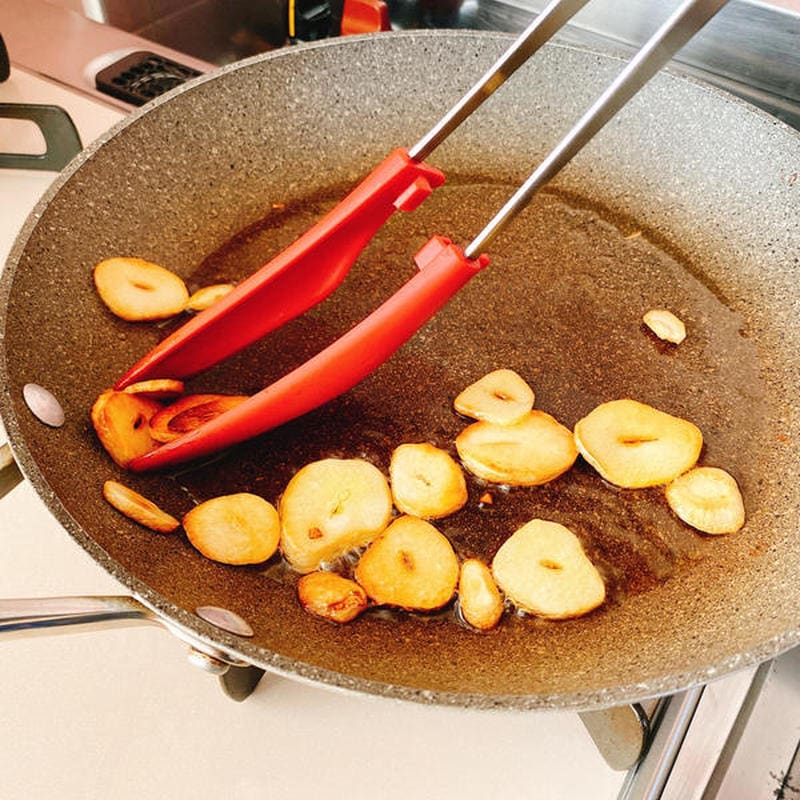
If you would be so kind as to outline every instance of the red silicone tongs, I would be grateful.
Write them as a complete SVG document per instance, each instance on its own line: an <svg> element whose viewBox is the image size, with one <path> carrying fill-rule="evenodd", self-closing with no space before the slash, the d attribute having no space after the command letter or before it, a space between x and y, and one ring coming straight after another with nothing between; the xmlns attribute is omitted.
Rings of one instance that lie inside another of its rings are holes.
<svg viewBox="0 0 800 800"><path fill-rule="evenodd" d="M404 286L355 327L311 359L234 408L177 439L129 462L130 469L140 471L165 467L207 455L253 437L305 413L348 390L385 361L490 260L480 251L633 95L727 0L685 0L475 239L463 250L445 237L433 236L415 256L418 271ZM323 300L339 285L364 247L395 210L413 211L445 179L443 174L423 161L440 143L589 0L553 0L483 77L412 150L395 150L339 204L295 242L215 304L170 335L124 375L114 388L156 377L186 378L218 363Z"/></svg>

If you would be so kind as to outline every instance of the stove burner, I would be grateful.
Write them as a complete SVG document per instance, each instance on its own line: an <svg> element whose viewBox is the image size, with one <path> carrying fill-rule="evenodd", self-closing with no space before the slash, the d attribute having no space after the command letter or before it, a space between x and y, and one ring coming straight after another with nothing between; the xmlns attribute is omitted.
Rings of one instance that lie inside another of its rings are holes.
<svg viewBox="0 0 800 800"><path fill-rule="evenodd" d="M153 53L145 51L137 51L126 56L98 73L95 78L96 87L101 91L131 104L139 106L202 73L194 69Z"/></svg>

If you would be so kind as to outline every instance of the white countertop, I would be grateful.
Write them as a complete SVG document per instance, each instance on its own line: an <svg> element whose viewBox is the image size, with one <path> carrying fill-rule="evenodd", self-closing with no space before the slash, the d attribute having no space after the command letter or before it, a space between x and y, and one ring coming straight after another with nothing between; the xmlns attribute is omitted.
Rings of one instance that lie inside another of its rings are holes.
<svg viewBox="0 0 800 800"><path fill-rule="evenodd" d="M187 664L184 645L156 626L0 641L0 799L5 800L141 800L145 798L248 800L252 798L391 798L594 798L615 798L625 776L606 767L577 715L569 713L483 712L431 707L345 693L277 677L264 678L252 697L240 704L225 697L213 678ZM52 517L29 485L22 483L0 502L0 597L102 594L125 594L125 590L86 555ZM121 113L16 69L9 82L0 85L0 101L55 102L71 112L85 145L119 118ZM55 174L0 170L0 264L4 261L16 230ZM0 119L0 151L10 134Z"/></svg>

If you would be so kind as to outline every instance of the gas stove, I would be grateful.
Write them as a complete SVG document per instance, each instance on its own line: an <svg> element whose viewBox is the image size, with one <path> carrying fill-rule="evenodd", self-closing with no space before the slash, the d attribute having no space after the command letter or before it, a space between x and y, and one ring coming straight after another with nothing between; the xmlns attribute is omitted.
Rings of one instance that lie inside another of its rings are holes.
<svg viewBox="0 0 800 800"><path fill-rule="evenodd" d="M2 798L262 797L305 798L323 791L331 796L448 797L638 798L725 799L800 796L800 651L794 650L771 662L658 701L596 713L474 711L424 706L342 692L268 675L241 705L230 701L205 674L185 664L184 645L155 628L142 627L55 637L35 637L3 641L5 657L0 662L0 704L6 740L0 754ZM213 69L212 61L94 22L78 62L59 73L54 56L36 56L32 47L18 63L10 36L11 77L0 85L0 103L53 104L69 112L84 146L125 116L132 103L99 90L94 80L97 72L141 49L200 72ZM127 590L98 567L65 533L24 481L2 498L0 521L0 596L119 595ZM57 173L51 170L0 169L0 265L23 221ZM767 90L765 77L739 85L740 72L730 69L715 81L734 81L740 95L750 91L792 123L800 74L789 74L779 93ZM493 27L512 30L529 10L506 5L501 19L498 5L462 3L445 20L423 7L427 20L458 27L470 20L495 20ZM29 123L0 121L0 152L41 152L38 131ZM589 20L565 35L579 39L613 35ZM395 26L410 25L421 7L392 7ZM709 74L708 58L695 56L684 68ZM617 45L624 50L637 36L614 29ZM21 13L22 4L0 0L13 15ZM67 19L81 31L85 26L70 9ZM771 10L795 21L794 9ZM52 5L46 18L61 17ZM17 32L30 20L11 25Z"/></svg>

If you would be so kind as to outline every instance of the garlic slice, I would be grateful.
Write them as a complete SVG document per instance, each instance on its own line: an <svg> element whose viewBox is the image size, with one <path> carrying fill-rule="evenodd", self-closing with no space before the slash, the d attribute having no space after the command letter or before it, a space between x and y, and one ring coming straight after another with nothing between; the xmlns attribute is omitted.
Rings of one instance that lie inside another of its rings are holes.
<svg viewBox="0 0 800 800"><path fill-rule="evenodd" d="M644 314L643 319L644 324L657 336L661 339L676 344L680 344L686 337L686 328L684 322L669 310L659 308L650 310Z"/></svg>
<svg viewBox="0 0 800 800"><path fill-rule="evenodd" d="M685 523L702 532L715 535L737 532L745 523L745 511L742 496L735 479L725 470L714 467L696 467L675 479L666 488L666 497L671 509Z"/></svg>

